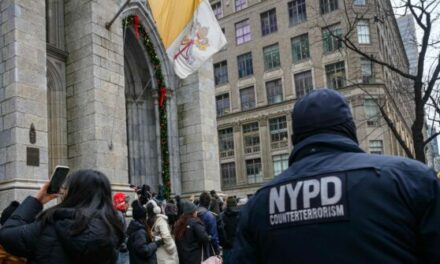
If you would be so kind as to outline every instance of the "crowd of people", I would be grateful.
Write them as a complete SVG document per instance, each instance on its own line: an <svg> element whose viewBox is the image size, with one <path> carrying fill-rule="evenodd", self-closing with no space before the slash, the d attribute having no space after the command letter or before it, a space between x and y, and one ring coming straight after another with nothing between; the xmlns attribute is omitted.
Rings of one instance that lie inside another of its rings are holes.
<svg viewBox="0 0 440 264"><path fill-rule="evenodd" d="M331 89L318 89L298 99L293 110L293 142L295 146L289 158L289 167L259 189L243 208L239 208L235 197L228 197L225 202L214 191L206 192L187 200L177 196L165 202L150 192L149 186L135 187L136 199L131 203L124 193L116 193L112 199L111 185L106 176L95 170L78 170L68 177L61 194L47 194L48 182L33 196L27 198L20 204L14 201L3 211L0 221L0 263L72 264L143 263L219 264L221 255L224 263L254 264L307 263L440 263L440 182L434 171L421 163L407 158L367 154L360 148L350 107L343 95ZM60 196L61 202L43 212L43 205Z"/></svg>
<svg viewBox="0 0 440 264"><path fill-rule="evenodd" d="M179 196L163 201L150 191L150 186L135 187L136 197L130 204L130 196L120 192L112 196L110 182L103 173L93 170L81 170L70 175L66 181L63 194L47 194L48 182L33 196L28 197L21 204L15 200L2 212L0 234L0 263L102 263L135 264L139 263L164 264L199 264L208 259L216 261L223 259L223 263L232 263L229 252L233 246L239 215L236 197L230 197L223 201L215 191L203 192L196 198L183 199ZM43 205L56 198L60 198L61 202L55 206L43 211Z"/></svg>

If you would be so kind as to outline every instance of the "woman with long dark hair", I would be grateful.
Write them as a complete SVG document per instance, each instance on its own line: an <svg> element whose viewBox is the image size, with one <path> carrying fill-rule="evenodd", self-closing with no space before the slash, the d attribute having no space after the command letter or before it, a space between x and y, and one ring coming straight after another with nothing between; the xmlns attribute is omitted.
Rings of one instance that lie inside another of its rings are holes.
<svg viewBox="0 0 440 264"><path fill-rule="evenodd" d="M119 246L122 242L124 235L123 228L112 203L111 185L108 179L103 173L93 170L81 170L74 173L67 178L65 185L65 193L63 201L59 204L41 213L44 204L56 198L57 194L47 194L48 182L43 185L35 196L26 198L0 230L0 242L8 252L21 257L27 257L28 263L37 264L64 263L68 264L72 263L114 264L117 259Z"/></svg>
<svg viewBox="0 0 440 264"><path fill-rule="evenodd" d="M182 207L182 214L178 221L176 222L175 227L175 236L178 252L180 264L200 264L202 257L202 249L209 246L210 238L207 233L201 221L197 216L197 207L192 203L188 201L183 200L181 201Z"/></svg>
<svg viewBox="0 0 440 264"><path fill-rule="evenodd" d="M157 259L156 252L159 247L163 246L164 242L163 239L154 240L153 235L149 231L147 223L147 209L144 208L138 200L132 202L132 212L133 220L131 221L127 230L127 234L128 238L127 245L129 252L130 264L158 264Z"/></svg>

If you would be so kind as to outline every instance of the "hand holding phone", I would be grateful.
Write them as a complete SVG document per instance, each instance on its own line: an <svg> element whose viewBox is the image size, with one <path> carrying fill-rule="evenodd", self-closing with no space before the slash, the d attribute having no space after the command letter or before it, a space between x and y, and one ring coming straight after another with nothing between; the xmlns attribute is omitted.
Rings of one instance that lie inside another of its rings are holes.
<svg viewBox="0 0 440 264"><path fill-rule="evenodd" d="M49 185L47 189L47 193L50 194L55 194L59 193L60 189L66 178L70 169L66 166L61 166L57 165L51 177Z"/></svg>

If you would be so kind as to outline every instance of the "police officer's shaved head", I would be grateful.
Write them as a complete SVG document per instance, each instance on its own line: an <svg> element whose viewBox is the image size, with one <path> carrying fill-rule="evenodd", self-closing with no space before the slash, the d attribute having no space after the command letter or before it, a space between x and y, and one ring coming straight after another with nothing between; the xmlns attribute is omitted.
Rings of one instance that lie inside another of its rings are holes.
<svg viewBox="0 0 440 264"><path fill-rule="evenodd" d="M335 90L329 89L319 89L311 92L307 95L300 98L296 103L292 114L294 135L293 138L294 144L312 135L322 133L333 133L345 135L357 142L356 129L350 108L344 96Z"/></svg>

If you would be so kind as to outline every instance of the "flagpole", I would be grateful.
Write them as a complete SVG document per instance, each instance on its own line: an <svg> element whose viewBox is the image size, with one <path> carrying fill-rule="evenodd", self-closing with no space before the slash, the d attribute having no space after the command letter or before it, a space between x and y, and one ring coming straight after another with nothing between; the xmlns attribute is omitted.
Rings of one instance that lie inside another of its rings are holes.
<svg viewBox="0 0 440 264"><path fill-rule="evenodd" d="M105 26L106 29L109 30L110 30L111 27L114 22L126 6L129 4L131 0L127 0L120 8L111 21L106 23Z"/></svg>

